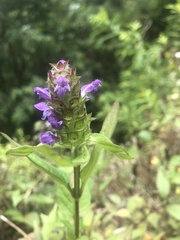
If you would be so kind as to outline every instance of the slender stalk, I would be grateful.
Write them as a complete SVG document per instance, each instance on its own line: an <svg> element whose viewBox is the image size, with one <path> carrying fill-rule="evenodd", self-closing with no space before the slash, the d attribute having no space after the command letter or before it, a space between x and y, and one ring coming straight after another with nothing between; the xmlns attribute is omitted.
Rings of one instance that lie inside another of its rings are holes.
<svg viewBox="0 0 180 240"><path fill-rule="evenodd" d="M75 168L74 166L74 211L75 209L74 213L74 217L75 231L75 235L77 239L79 236L79 208L80 192L80 166L76 166Z"/></svg>
<svg viewBox="0 0 180 240"><path fill-rule="evenodd" d="M24 239L31 240L33 239L25 233L25 232L12 222L4 216L2 215L0 215L0 219L7 223L8 224L20 233L24 238Z"/></svg>

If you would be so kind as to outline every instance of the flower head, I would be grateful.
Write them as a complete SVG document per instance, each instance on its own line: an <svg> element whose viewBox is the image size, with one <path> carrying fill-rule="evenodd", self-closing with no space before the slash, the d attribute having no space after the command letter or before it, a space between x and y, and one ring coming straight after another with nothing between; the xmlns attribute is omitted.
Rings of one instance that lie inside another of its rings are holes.
<svg viewBox="0 0 180 240"><path fill-rule="evenodd" d="M48 131L48 132L41 134L40 139L41 143L46 144L54 145L55 143L60 141L60 138L54 135L52 132Z"/></svg>
<svg viewBox="0 0 180 240"><path fill-rule="evenodd" d="M40 141L44 144L46 143L52 145L56 142L58 142L61 144L67 144L71 149L78 148L82 145L87 143L90 136L90 124L92 120L91 114L87 114L85 106L85 102L90 98L87 94L97 92L99 86L101 86L101 81L97 79L81 88L80 85L80 77L76 76L76 70L70 67L68 61L61 60L54 64L50 64L52 69L48 71L48 88L36 87L34 90L35 94L39 95L39 98L44 99L44 101L34 105L36 109L37 109L43 112L42 120L47 119L50 124L51 128L54 129L54 134L50 131L43 133L40 137Z"/></svg>

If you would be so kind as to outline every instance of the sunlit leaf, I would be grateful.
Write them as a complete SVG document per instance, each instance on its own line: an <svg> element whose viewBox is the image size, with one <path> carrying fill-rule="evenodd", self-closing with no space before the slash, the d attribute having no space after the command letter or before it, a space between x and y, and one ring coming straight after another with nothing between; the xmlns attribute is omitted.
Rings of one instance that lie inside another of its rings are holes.
<svg viewBox="0 0 180 240"><path fill-rule="evenodd" d="M90 239L86 236L81 236L81 237L76 240L88 240Z"/></svg>
<svg viewBox="0 0 180 240"><path fill-rule="evenodd" d="M91 193L88 185L88 183L84 189L83 193L80 199L80 212L86 211L89 207L91 204Z"/></svg>
<svg viewBox="0 0 180 240"><path fill-rule="evenodd" d="M42 171L46 173L58 182L62 184L68 188L69 190L69 177L66 172L53 166L45 161L34 153L31 153L31 154L27 156L30 161L38 168Z"/></svg>
<svg viewBox="0 0 180 240"><path fill-rule="evenodd" d="M105 119L100 133L103 134L108 137L111 138L112 135L114 131L118 120L119 108L119 103L117 102L115 102L110 112Z"/></svg>
<svg viewBox="0 0 180 240"><path fill-rule="evenodd" d="M49 240L51 237L51 233L53 232L55 224L56 224L57 220L57 207L58 207L56 203L53 208L49 214L50 215L47 215L41 214L42 226L43 224L41 233L43 237L43 240Z"/></svg>
<svg viewBox="0 0 180 240"><path fill-rule="evenodd" d="M35 152L35 147L31 146L20 146L22 147L13 148L8 150L6 153L10 155L19 156L26 156L34 152Z"/></svg>
<svg viewBox="0 0 180 240"><path fill-rule="evenodd" d="M159 221L161 217L161 215L155 212L154 212L150 214L149 213L147 220L154 228L158 228L159 224Z"/></svg>
<svg viewBox="0 0 180 240"><path fill-rule="evenodd" d="M84 216L83 217L83 228L88 231L91 230L92 224L93 220L94 222L93 216L94 218L94 213L92 209L88 209L90 210L86 210L86 212Z"/></svg>
<svg viewBox="0 0 180 240"><path fill-rule="evenodd" d="M62 186L61 185L58 189L59 206L60 215L69 216L65 219L69 219L73 218L74 211L74 207L72 195L68 190L66 187Z"/></svg>
<svg viewBox="0 0 180 240"><path fill-rule="evenodd" d="M156 185L159 193L161 197L165 198L166 197L167 197L170 191L170 182L168 178L167 174L164 168L162 167L161 166L158 170L157 176L156 179Z"/></svg>
<svg viewBox="0 0 180 240"><path fill-rule="evenodd" d="M119 146L114 144L109 138L102 134L95 133L91 135L90 139L91 143L97 144L98 145L106 150L107 150L115 155L120 158L127 159L129 160L132 159L128 153L125 149Z"/></svg>
<svg viewBox="0 0 180 240"><path fill-rule="evenodd" d="M142 239L142 238L144 235L147 227L147 223L141 223L143 224L139 224L138 227L139 228L134 229L132 233L132 239Z"/></svg>
<svg viewBox="0 0 180 240"><path fill-rule="evenodd" d="M43 144L45 145L39 145L35 147L35 151L38 153L42 154L46 159L53 163L55 163L59 166L72 166L72 159L71 157L62 155L60 151L61 149L56 147L56 148L53 147L47 144Z"/></svg>
<svg viewBox="0 0 180 240"><path fill-rule="evenodd" d="M6 134L2 132L0 132L1 135L5 138L13 145L17 147L21 145L19 144L12 139Z"/></svg>
<svg viewBox="0 0 180 240"><path fill-rule="evenodd" d="M166 208L166 209L170 216L175 218L175 219L180 221L180 204L170 204L172 205L168 205Z"/></svg>
<svg viewBox="0 0 180 240"><path fill-rule="evenodd" d="M27 156L32 153L38 153L40 154L53 163L55 163L59 166L72 166L71 158L70 157L61 155L61 153L59 153L58 148L54 148L46 144L45 145L31 146L22 146L15 148L13 148L7 151L7 155L8 154L16 156Z"/></svg>

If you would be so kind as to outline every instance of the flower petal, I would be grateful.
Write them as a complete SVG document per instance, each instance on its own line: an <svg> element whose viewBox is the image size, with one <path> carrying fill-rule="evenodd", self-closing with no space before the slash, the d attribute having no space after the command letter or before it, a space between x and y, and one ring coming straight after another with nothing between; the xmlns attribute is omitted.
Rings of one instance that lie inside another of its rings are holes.
<svg viewBox="0 0 180 240"><path fill-rule="evenodd" d="M91 83L83 86L81 89L81 95L83 98L86 94L87 96L87 93L92 92L94 93L98 91L98 88L97 87L102 85L101 81L98 79L95 80Z"/></svg>
<svg viewBox="0 0 180 240"><path fill-rule="evenodd" d="M49 92L49 89L47 88L35 87L34 89L34 93L40 96L39 97L39 98L51 100L51 96Z"/></svg>
<svg viewBox="0 0 180 240"><path fill-rule="evenodd" d="M44 120L48 117L52 115L54 115L54 111L46 104L48 103L42 102L39 103L34 105L35 108L41 111L43 111L43 115L41 119Z"/></svg>
<svg viewBox="0 0 180 240"><path fill-rule="evenodd" d="M58 121L55 116L49 116L48 119L49 123L51 124L52 128L57 129L61 129L62 127L63 121L62 120Z"/></svg>
<svg viewBox="0 0 180 240"><path fill-rule="evenodd" d="M54 135L52 132L49 131L40 135L40 142L44 144L46 144L55 145L53 144L60 141L60 138Z"/></svg>
<svg viewBox="0 0 180 240"><path fill-rule="evenodd" d="M69 84L69 80L63 76L59 76L56 80L53 81L57 83L57 84L55 88L54 87L54 92L57 92L57 95L60 97L64 97L68 91L69 93L71 89L70 88Z"/></svg>
<svg viewBox="0 0 180 240"><path fill-rule="evenodd" d="M44 111L50 109L48 105L46 105L48 104L44 102L40 102L40 103L34 105L35 108L41 111Z"/></svg>
<svg viewBox="0 0 180 240"><path fill-rule="evenodd" d="M57 63L57 65L60 63L64 65L66 62L65 60L59 60Z"/></svg>

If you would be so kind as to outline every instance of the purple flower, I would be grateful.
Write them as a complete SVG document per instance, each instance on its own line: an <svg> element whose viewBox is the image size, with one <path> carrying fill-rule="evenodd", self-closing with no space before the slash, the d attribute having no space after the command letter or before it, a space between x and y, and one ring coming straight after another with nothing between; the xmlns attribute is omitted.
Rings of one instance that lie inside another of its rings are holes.
<svg viewBox="0 0 180 240"><path fill-rule="evenodd" d="M97 87L102 85L100 84L102 84L100 80L97 79L95 80L91 83L83 86L81 89L81 96L84 97L87 93L92 92L94 93L98 91L98 88Z"/></svg>
<svg viewBox="0 0 180 240"><path fill-rule="evenodd" d="M49 131L40 135L40 141L42 144L46 144L55 145L53 144L60 141L60 138L54 135L52 132Z"/></svg>
<svg viewBox="0 0 180 240"><path fill-rule="evenodd" d="M71 89L70 88L69 83L68 85L69 81L69 80L63 76L59 76L54 82L58 83L57 84L55 88L54 87L54 92L57 92L57 95L60 97L64 97L66 94L66 92L70 92Z"/></svg>
<svg viewBox="0 0 180 240"><path fill-rule="evenodd" d="M56 63L59 64L60 63L64 65L66 62L65 60L60 60Z"/></svg>
<svg viewBox="0 0 180 240"><path fill-rule="evenodd" d="M44 120L48 117L52 115L53 114L54 114L53 110L46 104L48 103L42 102L39 103L34 105L35 108L41 111L43 111L43 115L41 119Z"/></svg>
<svg viewBox="0 0 180 240"><path fill-rule="evenodd" d="M51 96L49 92L49 89L47 88L35 87L34 89L34 93L40 96L39 97L39 98L51 100Z"/></svg>
<svg viewBox="0 0 180 240"><path fill-rule="evenodd" d="M48 118L49 123L51 124L52 128L57 129L59 129L59 131L62 127L63 121L62 120L58 121L55 116L56 115L50 115Z"/></svg>

